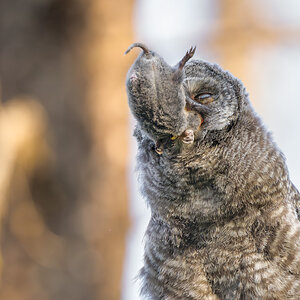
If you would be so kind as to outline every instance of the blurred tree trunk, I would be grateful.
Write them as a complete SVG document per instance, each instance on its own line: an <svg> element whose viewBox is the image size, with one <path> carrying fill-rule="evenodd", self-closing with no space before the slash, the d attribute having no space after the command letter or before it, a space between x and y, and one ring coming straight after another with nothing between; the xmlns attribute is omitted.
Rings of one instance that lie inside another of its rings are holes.
<svg viewBox="0 0 300 300"><path fill-rule="evenodd" d="M90 203L85 208L83 218L86 224L85 235L89 244L94 245L94 249L102 255L95 255L95 260L106 273L101 273L101 286L98 286L98 299L120 299L121 266L123 265L125 240L124 239L128 225L128 221L124 214L127 210L127 192L126 177L127 169L128 117L129 113L125 88L125 76L130 63L129 59L124 57L124 52L132 40L130 32L132 18L133 0L123 1L96 1L91 1L87 9L87 29L84 36L83 42L86 55L85 66L88 77L86 98L89 104L88 108L92 123L91 132L94 147L90 159L91 165L96 164L102 168L95 174L89 188L90 196ZM100 208L98 197L102 199ZM93 228L101 228L101 231L93 230Z"/></svg>
<svg viewBox="0 0 300 300"><path fill-rule="evenodd" d="M26 95L36 98L44 108L47 116L49 129L47 138L54 154L54 161L50 164L45 162L29 174L22 166L16 165L14 169L6 221L4 225L2 243L4 265L0 293L0 299L20 299L24 300L41 299L120 299L121 281L125 244L125 236L128 225L126 175L127 143L127 104L124 84L126 71L130 63L122 54L131 41L131 21L132 1L76 0L45 0L41 1L1 0L0 5L0 78L3 102L8 102L17 95ZM16 127L24 125L20 119Z"/></svg>

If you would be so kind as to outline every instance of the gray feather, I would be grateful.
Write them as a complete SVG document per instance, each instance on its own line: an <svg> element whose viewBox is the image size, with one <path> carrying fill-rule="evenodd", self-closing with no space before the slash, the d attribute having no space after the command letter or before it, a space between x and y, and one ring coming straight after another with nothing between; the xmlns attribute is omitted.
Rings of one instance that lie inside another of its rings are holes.
<svg viewBox="0 0 300 300"><path fill-rule="evenodd" d="M176 67L170 67L154 51L141 54L128 73L127 86L129 105L138 123L135 133L138 143L138 165L142 192L151 209L151 218L146 235L144 268L140 271L143 282L142 294L150 299L300 299L300 225L299 221L300 195L290 180L284 157L252 108L243 84L237 79L217 66L203 61L193 60L186 64L179 76ZM194 136L191 144L184 143L185 130L192 130ZM202 104L198 95L211 95L210 103ZM155 151L158 144L161 151Z"/></svg>

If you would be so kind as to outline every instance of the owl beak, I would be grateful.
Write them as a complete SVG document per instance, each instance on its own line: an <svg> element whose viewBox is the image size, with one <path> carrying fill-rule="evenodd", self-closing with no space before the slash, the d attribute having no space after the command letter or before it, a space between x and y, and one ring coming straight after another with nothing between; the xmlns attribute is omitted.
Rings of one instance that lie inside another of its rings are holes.
<svg viewBox="0 0 300 300"><path fill-rule="evenodd" d="M203 118L209 114L211 113L211 109L205 105L198 103L194 101L188 97L186 99L186 105L185 109L188 111L195 111L199 113Z"/></svg>

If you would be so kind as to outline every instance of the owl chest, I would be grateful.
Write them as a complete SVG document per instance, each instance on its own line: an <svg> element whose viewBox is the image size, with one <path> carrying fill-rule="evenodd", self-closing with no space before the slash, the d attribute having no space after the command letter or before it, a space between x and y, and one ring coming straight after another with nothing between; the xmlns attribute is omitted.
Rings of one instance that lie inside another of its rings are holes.
<svg viewBox="0 0 300 300"><path fill-rule="evenodd" d="M142 271L144 288L143 286L144 293L151 295L151 299L219 299L213 292L205 272L204 263L203 259L198 251L180 251L176 253L172 250L161 245L153 246L146 244L145 261L144 266Z"/></svg>
<svg viewBox="0 0 300 300"><path fill-rule="evenodd" d="M257 252L256 247L246 231L238 229L225 232L221 231L216 235L206 240L200 233L193 237L199 241L190 243L184 239L184 232L177 228L169 228L156 224L148 230L145 251L145 261L143 272L145 289L149 290L154 299L239 299L243 297L249 297L246 299L256 299L268 295L280 293L283 288L281 281L288 279L285 274L264 258L263 254Z"/></svg>
<svg viewBox="0 0 300 300"><path fill-rule="evenodd" d="M150 160L140 165L140 172L142 180L142 185L150 187L161 195L167 195L172 198L178 196L188 196L195 193L198 189L200 190L207 187L212 184L212 180L209 179L209 175L204 172L200 164L196 166L191 167L183 161L177 160L175 161L167 160L157 157L157 155L153 155Z"/></svg>

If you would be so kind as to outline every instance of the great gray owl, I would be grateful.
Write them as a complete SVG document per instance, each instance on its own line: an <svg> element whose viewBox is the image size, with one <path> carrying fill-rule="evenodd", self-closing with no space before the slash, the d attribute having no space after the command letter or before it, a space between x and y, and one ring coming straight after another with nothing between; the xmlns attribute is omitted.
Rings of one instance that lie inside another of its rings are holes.
<svg viewBox="0 0 300 300"><path fill-rule="evenodd" d="M251 106L245 89L240 81L217 66L200 60L190 60L196 49L191 49L175 67L171 67L157 54L142 44L136 43L129 48L139 47L143 50L129 71L127 77L127 88L129 105L137 123L135 133L138 143L138 167L142 185L141 190L151 209L151 217L146 234L144 264L140 274L143 281L142 294L151 299L300 299L300 246L299 193L290 180L284 157L275 144Z"/></svg>

